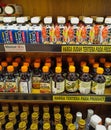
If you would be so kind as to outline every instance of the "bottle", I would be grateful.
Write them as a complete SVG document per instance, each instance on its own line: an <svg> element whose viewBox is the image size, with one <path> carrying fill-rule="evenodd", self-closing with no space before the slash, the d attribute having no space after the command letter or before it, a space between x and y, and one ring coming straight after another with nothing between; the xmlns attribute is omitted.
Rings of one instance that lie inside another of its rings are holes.
<svg viewBox="0 0 111 130"><path fill-rule="evenodd" d="M105 126L107 129L109 125L110 127L111 123L111 118L106 117L105 120Z"/></svg>
<svg viewBox="0 0 111 130"><path fill-rule="evenodd" d="M38 122L39 114L37 112L33 112L31 116L32 122L33 123L38 124Z"/></svg>
<svg viewBox="0 0 111 130"><path fill-rule="evenodd" d="M5 113L4 112L0 112L0 120L1 126L4 130L4 126L6 122L5 119Z"/></svg>
<svg viewBox="0 0 111 130"><path fill-rule="evenodd" d="M8 122L5 126L5 130L14 130L14 127L12 122Z"/></svg>
<svg viewBox="0 0 111 130"><path fill-rule="evenodd" d="M91 109L88 109L87 112L86 124L86 128L84 129L89 130L90 123L90 119L91 117L94 113L95 112Z"/></svg>
<svg viewBox="0 0 111 130"><path fill-rule="evenodd" d="M42 75L40 83L40 93L51 93L51 83L49 73L49 67L47 66L43 66L42 71Z"/></svg>
<svg viewBox="0 0 111 130"><path fill-rule="evenodd" d="M100 67L104 67L105 61L106 63L106 58L104 57L100 57L99 61L100 63Z"/></svg>
<svg viewBox="0 0 111 130"><path fill-rule="evenodd" d="M12 122L15 130L16 128L17 130L17 124L15 123L17 123L16 119L16 115L15 112L10 112L8 116L9 123L10 122Z"/></svg>
<svg viewBox="0 0 111 130"><path fill-rule="evenodd" d="M68 126L68 130L76 130L76 128L74 124L72 123L71 122Z"/></svg>
<svg viewBox="0 0 111 130"><path fill-rule="evenodd" d="M70 20L71 25L68 27L68 43L71 44L79 44L78 41L78 31L79 25L78 27L79 19L80 18L75 17L71 17Z"/></svg>
<svg viewBox="0 0 111 130"><path fill-rule="evenodd" d="M67 113L69 114L66 114L66 122L65 123L68 128L68 125L72 123L73 117L71 113Z"/></svg>
<svg viewBox="0 0 111 130"><path fill-rule="evenodd" d="M38 130L38 125L36 123L32 123L30 127L30 130Z"/></svg>
<svg viewBox="0 0 111 130"><path fill-rule="evenodd" d="M78 76L75 72L75 66L71 66L73 65L69 66L69 71L66 77L66 80L65 85L66 83L65 87L67 92L76 92L78 89Z"/></svg>
<svg viewBox="0 0 111 130"><path fill-rule="evenodd" d="M22 112L20 115L20 121L25 121L27 125L28 121L27 119L28 117L27 112Z"/></svg>
<svg viewBox="0 0 111 130"><path fill-rule="evenodd" d="M34 106L33 104L33 112L35 112L39 114L39 106L35 104Z"/></svg>
<svg viewBox="0 0 111 130"><path fill-rule="evenodd" d="M106 130L106 129L104 125L97 125L96 128L96 130Z"/></svg>
<svg viewBox="0 0 111 130"><path fill-rule="evenodd" d="M17 79L14 75L14 68L11 64L10 66L7 66L7 78L5 80L5 84L6 92L18 92L18 83Z"/></svg>
<svg viewBox="0 0 111 130"><path fill-rule="evenodd" d="M6 61L2 61L1 63L3 75L4 76L6 77L7 75L7 69L8 63Z"/></svg>
<svg viewBox="0 0 111 130"><path fill-rule="evenodd" d="M40 23L41 19L41 17L37 16L39 17L32 17L31 20L31 24L33 25L29 26L28 37L29 35L29 43L34 44L34 43L39 44L43 43L42 42L42 27Z"/></svg>
<svg viewBox="0 0 111 130"><path fill-rule="evenodd" d="M1 65L0 66L0 92L5 92L5 77L3 75L3 69Z"/></svg>
<svg viewBox="0 0 111 130"><path fill-rule="evenodd" d="M76 130L78 130L79 125L78 124L79 120L82 119L82 113L81 112L77 112L76 115L76 119L74 123L75 127L76 125Z"/></svg>
<svg viewBox="0 0 111 130"><path fill-rule="evenodd" d="M111 87L111 67L109 62L106 62L104 65L104 76L106 80L105 83L105 88L107 88Z"/></svg>
<svg viewBox="0 0 111 130"><path fill-rule="evenodd" d="M94 77L96 75L96 71L99 66L99 63L97 62L96 61L93 65L93 67L91 73L92 77Z"/></svg>
<svg viewBox="0 0 111 130"><path fill-rule="evenodd" d="M18 128L20 129L17 130L27 130L26 122L24 121L20 121L22 122L19 122Z"/></svg>
<svg viewBox="0 0 111 130"><path fill-rule="evenodd" d="M14 67L14 72L15 78L16 76L19 80L19 66L18 62L14 62L16 61L12 62L12 66Z"/></svg>
<svg viewBox="0 0 111 130"><path fill-rule="evenodd" d="M103 74L104 73L104 69L100 67L98 67L96 73L97 73L95 77L93 78L91 91L96 94L102 95L103 93L104 95L105 87L105 78Z"/></svg>
<svg viewBox="0 0 111 130"><path fill-rule="evenodd" d="M89 67L87 66L83 66L83 72L81 76L80 75L79 86L79 90L81 94L89 94L91 89L91 75L89 73Z"/></svg>
<svg viewBox="0 0 111 130"><path fill-rule="evenodd" d="M43 130L51 130L51 128L50 123L44 123L43 126Z"/></svg>
<svg viewBox="0 0 111 130"><path fill-rule="evenodd" d="M48 113L43 113L43 122L46 123L50 123L50 114Z"/></svg>
<svg viewBox="0 0 111 130"><path fill-rule="evenodd" d="M63 76L62 75L62 68L60 67L56 67L55 70L55 74L53 78L52 79L52 91L54 94L59 93L63 93L65 90L65 80Z"/></svg>
<svg viewBox="0 0 111 130"><path fill-rule="evenodd" d="M80 119L78 123L79 125L79 126L78 130L85 130L85 124L86 124L85 120L81 119Z"/></svg>
<svg viewBox="0 0 111 130"><path fill-rule="evenodd" d="M55 129L56 130L63 130L63 125L61 124L56 124Z"/></svg>
<svg viewBox="0 0 111 130"><path fill-rule="evenodd" d="M61 124L61 114L60 113L56 113L55 115L54 113L54 125L59 124Z"/></svg>
<svg viewBox="0 0 111 130"><path fill-rule="evenodd" d="M31 93L31 86L32 88L31 78L28 74L28 67L26 66L22 66L21 69L20 79L19 88L19 92L24 93Z"/></svg>

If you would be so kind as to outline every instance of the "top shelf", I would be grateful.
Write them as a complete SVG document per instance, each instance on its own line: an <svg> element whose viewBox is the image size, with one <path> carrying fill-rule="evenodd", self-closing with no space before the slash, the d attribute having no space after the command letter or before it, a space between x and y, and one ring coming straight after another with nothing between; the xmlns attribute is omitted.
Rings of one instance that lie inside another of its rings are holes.
<svg viewBox="0 0 111 130"><path fill-rule="evenodd" d="M95 53L110 54L111 52L111 45L70 45L72 44L68 45L67 44L61 45L51 45L47 44L49 45L39 44L1 44L0 47L0 52L42 52L57 53L90 53L94 54Z"/></svg>

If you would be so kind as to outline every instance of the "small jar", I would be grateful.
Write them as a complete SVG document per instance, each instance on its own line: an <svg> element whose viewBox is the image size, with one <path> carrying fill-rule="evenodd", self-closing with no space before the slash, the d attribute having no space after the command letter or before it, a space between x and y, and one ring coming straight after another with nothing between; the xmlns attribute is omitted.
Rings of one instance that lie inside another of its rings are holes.
<svg viewBox="0 0 111 130"><path fill-rule="evenodd" d="M4 125L5 123L5 113L4 112L0 112L0 119L1 125Z"/></svg>
<svg viewBox="0 0 111 130"><path fill-rule="evenodd" d="M49 123L50 121L50 114L48 113L44 113L43 115L43 119L44 123Z"/></svg>
<svg viewBox="0 0 111 130"><path fill-rule="evenodd" d="M43 126L43 130L51 130L50 123L44 123Z"/></svg>
<svg viewBox="0 0 111 130"><path fill-rule="evenodd" d="M14 126L16 123L16 116L15 112L10 112L12 113L9 113L8 117L9 121L13 123Z"/></svg>
<svg viewBox="0 0 111 130"><path fill-rule="evenodd" d="M19 126L19 130L26 130L27 126L26 127L26 122L24 121L22 121L20 122L18 128Z"/></svg>
<svg viewBox="0 0 111 130"><path fill-rule="evenodd" d="M85 120L81 119L80 119L78 123L79 125L79 126L78 130L85 130L85 124L86 124Z"/></svg>
<svg viewBox="0 0 111 130"><path fill-rule="evenodd" d="M69 114L66 114L66 126L67 126L72 123L72 121L73 117L71 113L67 113Z"/></svg>
<svg viewBox="0 0 111 130"><path fill-rule="evenodd" d="M55 126L57 124L61 124L61 114L57 113L55 114L54 115L54 120Z"/></svg>
<svg viewBox="0 0 111 130"><path fill-rule="evenodd" d="M76 130L76 126L75 125L71 123L71 124L68 125L68 130Z"/></svg>
<svg viewBox="0 0 111 130"><path fill-rule="evenodd" d="M32 123L30 127L30 130L38 130L38 125L36 123Z"/></svg>
<svg viewBox="0 0 111 130"><path fill-rule="evenodd" d="M5 126L5 130L14 130L14 127L12 122L8 122Z"/></svg>
<svg viewBox="0 0 111 130"><path fill-rule="evenodd" d="M27 113L26 112L22 112L20 115L20 119L21 121L25 121L27 124Z"/></svg>
<svg viewBox="0 0 111 130"><path fill-rule="evenodd" d="M38 125L38 120L39 116L37 112L33 112L31 116L32 119L32 123L37 123Z"/></svg>
<svg viewBox="0 0 111 130"><path fill-rule="evenodd" d="M55 130L63 130L63 125L62 124L58 124L55 126Z"/></svg>

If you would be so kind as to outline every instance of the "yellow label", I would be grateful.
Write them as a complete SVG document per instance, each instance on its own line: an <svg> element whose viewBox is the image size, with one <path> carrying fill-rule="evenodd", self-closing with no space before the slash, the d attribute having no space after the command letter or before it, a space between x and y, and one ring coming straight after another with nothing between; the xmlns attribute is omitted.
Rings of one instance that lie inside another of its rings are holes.
<svg viewBox="0 0 111 130"><path fill-rule="evenodd" d="M57 101L60 102L58 101L67 102L92 102L90 103L94 102L96 103L100 102L102 102L100 103L105 102L105 96L53 96L53 101Z"/></svg>
<svg viewBox="0 0 111 130"><path fill-rule="evenodd" d="M62 46L61 48L61 52L66 53L111 53L111 46L90 46L92 45L84 46L79 46L75 45L77 46Z"/></svg>

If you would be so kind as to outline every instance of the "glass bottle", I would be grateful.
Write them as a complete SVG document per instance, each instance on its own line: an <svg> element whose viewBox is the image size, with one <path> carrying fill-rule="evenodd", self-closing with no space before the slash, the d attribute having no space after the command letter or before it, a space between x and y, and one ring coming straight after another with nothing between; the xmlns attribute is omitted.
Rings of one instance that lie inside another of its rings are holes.
<svg viewBox="0 0 111 130"><path fill-rule="evenodd" d="M76 115L76 119L74 123L76 127L76 130L78 130L78 123L81 118L82 120L82 113L81 112L77 112Z"/></svg>

